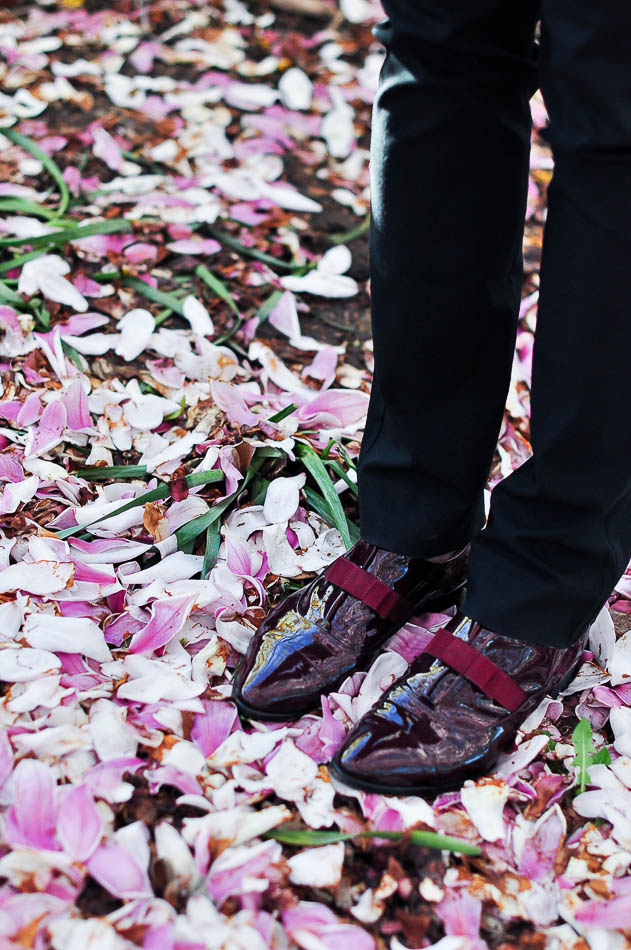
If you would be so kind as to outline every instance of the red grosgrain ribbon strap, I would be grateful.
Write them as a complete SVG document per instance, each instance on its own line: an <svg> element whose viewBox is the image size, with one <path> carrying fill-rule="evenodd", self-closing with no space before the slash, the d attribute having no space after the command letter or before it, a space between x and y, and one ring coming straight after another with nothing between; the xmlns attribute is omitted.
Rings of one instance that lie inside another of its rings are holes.
<svg viewBox="0 0 631 950"><path fill-rule="evenodd" d="M339 587L347 593L371 607L381 618L386 619L400 626L406 622L416 609L414 605L379 579L341 555L326 569L325 574L327 580Z"/></svg>
<svg viewBox="0 0 631 950"><path fill-rule="evenodd" d="M468 679L482 690L486 695L500 703L512 712L518 708L528 696L517 683L491 660L468 643L455 636L444 628L440 628L423 651L437 658Z"/></svg>

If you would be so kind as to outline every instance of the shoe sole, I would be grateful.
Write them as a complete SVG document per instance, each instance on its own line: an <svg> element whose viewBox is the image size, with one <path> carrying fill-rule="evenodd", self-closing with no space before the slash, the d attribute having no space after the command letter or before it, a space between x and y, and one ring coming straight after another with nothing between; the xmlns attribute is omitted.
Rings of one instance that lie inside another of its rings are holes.
<svg viewBox="0 0 631 950"><path fill-rule="evenodd" d="M349 774L335 760L326 764L330 774L336 778L346 786L373 794L380 794L388 796L434 796L461 789L465 780L476 778L470 775L466 779L450 782L446 782L438 786L404 786L384 785L379 783L364 781ZM539 702L547 695L554 699L572 682L582 665L582 661L580 659L555 689L541 696ZM483 772L479 774L478 778L490 773L490 771L497 763L503 750L502 749L492 764L488 773Z"/></svg>
<svg viewBox="0 0 631 950"><path fill-rule="evenodd" d="M268 712L250 705L239 697L232 695L231 699L235 704L240 715L256 721L285 722L294 722L313 710L316 706L311 706L296 714L291 714L276 712ZM449 595L444 595L433 600L424 606L422 613L437 612L452 606L457 606L461 603L464 596L464 585ZM386 640L397 632L393 631ZM359 672L358 667L352 672Z"/></svg>

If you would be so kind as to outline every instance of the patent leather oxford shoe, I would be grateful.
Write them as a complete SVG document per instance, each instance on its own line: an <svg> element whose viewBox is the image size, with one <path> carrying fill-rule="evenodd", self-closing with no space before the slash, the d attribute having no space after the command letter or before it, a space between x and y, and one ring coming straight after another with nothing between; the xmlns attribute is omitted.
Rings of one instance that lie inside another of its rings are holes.
<svg viewBox="0 0 631 950"><path fill-rule="evenodd" d="M293 720L319 706L321 695L338 687L344 679L358 669L365 669L386 640L413 615L443 609L459 602L464 588L468 559L468 548L439 563L387 551L360 539L344 556L338 558L320 575L305 587L291 594L270 612L256 632L234 675L232 697L242 715L259 720Z"/></svg>
<svg viewBox="0 0 631 950"><path fill-rule="evenodd" d="M407 670L353 728L329 765L332 774L344 784L378 794L433 794L461 787L464 781L490 772L501 753L511 749L520 724L546 695L554 696L570 684L581 664L588 630L571 646L563 650L496 634L459 612L433 638Z"/></svg>

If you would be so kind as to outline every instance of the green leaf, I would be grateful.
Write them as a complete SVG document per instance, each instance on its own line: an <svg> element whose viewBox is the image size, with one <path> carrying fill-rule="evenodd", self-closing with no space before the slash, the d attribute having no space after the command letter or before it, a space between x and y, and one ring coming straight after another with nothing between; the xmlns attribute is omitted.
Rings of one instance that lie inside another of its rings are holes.
<svg viewBox="0 0 631 950"><path fill-rule="evenodd" d="M5 137L12 141L39 160L43 166L49 173L56 183L58 187L60 195L60 202L56 213L60 216L64 214L68 206L70 199L70 192L59 167L49 155L45 152L31 139L25 136L13 128L3 128L2 133Z"/></svg>
<svg viewBox="0 0 631 950"><path fill-rule="evenodd" d="M603 747L592 755L592 764L601 764L610 765L612 761L610 752L608 748Z"/></svg>
<svg viewBox="0 0 631 950"><path fill-rule="evenodd" d="M363 838L379 838L396 841L406 838L413 844L437 850L441 850L472 855L481 855L480 847L453 836L445 835L430 831L414 830L410 832L367 830L359 833L324 830L316 830L305 828L295 828L279 827L266 833L263 837L275 839L282 843L298 846L315 846Z"/></svg>
<svg viewBox="0 0 631 950"><path fill-rule="evenodd" d="M339 498L324 464L316 452L310 445L302 444L297 444L295 450L297 454L318 486L330 511L330 516L334 525L338 528L347 549L351 546L351 542L348 523Z"/></svg>
<svg viewBox="0 0 631 950"><path fill-rule="evenodd" d="M577 778L578 780L580 793L584 792L589 779L588 769L593 763L594 748L593 743L593 736L591 726L588 720L583 717L577 724L572 733L572 741L575 753L575 758L572 764L578 768Z"/></svg>

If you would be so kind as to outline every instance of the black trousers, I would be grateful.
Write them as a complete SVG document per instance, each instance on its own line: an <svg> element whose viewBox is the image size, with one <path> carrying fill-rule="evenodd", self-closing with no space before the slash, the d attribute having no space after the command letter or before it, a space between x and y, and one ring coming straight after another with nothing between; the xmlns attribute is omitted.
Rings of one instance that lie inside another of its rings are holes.
<svg viewBox="0 0 631 950"><path fill-rule="evenodd" d="M566 647L595 617L631 558L631 2L614 0L384 0L386 16L372 31L387 49L373 111L371 151L371 311L375 352L375 375L359 468L361 536L392 551L429 557L446 553L473 539L465 612L501 634ZM493 490L489 521L484 528L483 492L499 433L509 383L522 281L522 246L531 128L529 99L539 84L549 113L548 135L555 161L545 227L531 398L532 457ZM537 21L541 21L540 43L534 42Z"/></svg>

